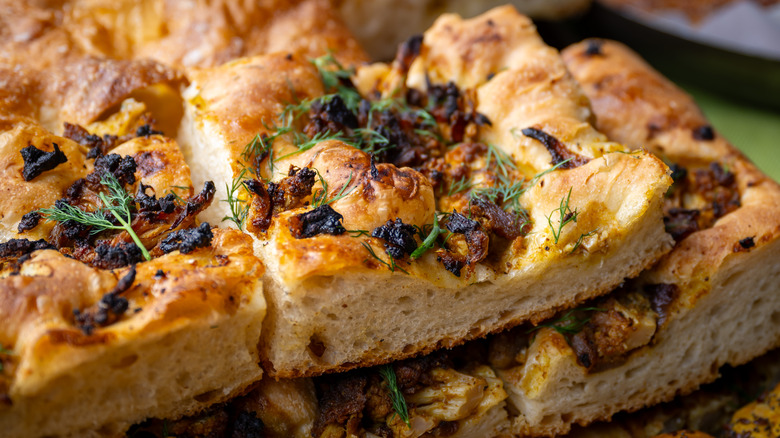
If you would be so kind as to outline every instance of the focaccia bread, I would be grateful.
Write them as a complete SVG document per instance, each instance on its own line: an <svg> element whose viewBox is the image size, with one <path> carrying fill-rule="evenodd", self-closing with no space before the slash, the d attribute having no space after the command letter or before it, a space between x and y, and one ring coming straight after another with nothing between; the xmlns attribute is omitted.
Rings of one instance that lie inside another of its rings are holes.
<svg viewBox="0 0 780 438"><path fill-rule="evenodd" d="M309 62L296 55L283 53L237 60L217 68L192 72L180 138L195 181L215 180L220 199L200 216L212 222L226 217L256 238L255 249L266 265L265 290L270 303L263 341L267 370L277 378L310 375L385 362L460 343L529 320L540 321L557 311L603 293L652 263L671 246L661 222L660 205L669 183L666 167L656 158L643 152L631 154L590 127L588 103L554 49L544 45L530 21L508 6L469 20L445 14L423 38L414 38L402 47L393 65L360 66L354 74L328 55Z"/></svg>
<svg viewBox="0 0 780 438"><path fill-rule="evenodd" d="M0 135L0 318L5 322L0 330L0 429L6 437L115 435L151 415L172 418L196 412L244 392L263 375L257 346L266 309L262 288L263 265L253 254L251 239L238 231L215 229L195 217L213 201L214 185L208 181L196 194L191 183L189 169L175 140L162 136L145 104L129 98L111 115L84 127L66 122L61 136L49 132L31 117L9 114L10 125Z"/></svg>
<svg viewBox="0 0 780 438"><path fill-rule="evenodd" d="M563 57L591 100L599 127L615 139L636 147L646 147L669 160L676 181L666 199L664 209L666 228L677 240L675 249L652 268L610 296L582 308L564 312L531 335L518 330L499 336L492 347L508 358L497 369L509 395L508 402L518 413L511 432L523 435L545 435L565 433L573 423L586 424L624 410L632 411L689 392L716 378L719 366L741 364L777 346L780 341L780 295L776 292L780 274L780 187L751 164L707 123L691 99L626 48L616 43L593 40L565 49Z"/></svg>

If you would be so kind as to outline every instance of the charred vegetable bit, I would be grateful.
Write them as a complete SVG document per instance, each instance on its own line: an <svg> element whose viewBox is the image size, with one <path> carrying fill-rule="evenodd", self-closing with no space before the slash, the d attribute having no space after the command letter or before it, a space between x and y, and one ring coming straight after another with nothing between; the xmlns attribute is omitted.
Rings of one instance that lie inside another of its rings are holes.
<svg viewBox="0 0 780 438"><path fill-rule="evenodd" d="M42 238L36 241L32 241L27 239L12 239L6 242L0 243L0 258L20 257L31 253L37 250L48 249L57 249Z"/></svg>
<svg viewBox="0 0 780 438"><path fill-rule="evenodd" d="M136 277L136 268L134 264L125 276L120 279L115 287L109 292L103 295L96 308L93 308L82 311L78 309L73 309L74 319L76 324L82 331L86 335L91 335L96 327L103 327L114 323L128 310L128 300L120 295L130 288Z"/></svg>
<svg viewBox="0 0 780 438"><path fill-rule="evenodd" d="M117 269L129 265L133 265L143 260L143 254L139 247L133 243L120 243L114 247L109 244L100 244L95 249L95 257L91 265L101 269Z"/></svg>
<svg viewBox="0 0 780 438"><path fill-rule="evenodd" d="M47 220L59 222L71 221L89 228L89 232L93 235L109 229L126 231L140 249L146 261L152 258L131 226L132 221L131 208L134 208L133 198L128 194L113 174L106 172L101 180L101 184L108 190L108 195L100 191L99 195L104 207L94 212L88 212L64 202L57 202L53 208L38 210ZM112 216L119 224L118 226L108 218Z"/></svg>
<svg viewBox="0 0 780 438"><path fill-rule="evenodd" d="M342 224L343 216L334 210L331 206L326 204L307 212L294 216L290 220L290 230L293 236L298 239L307 238L320 234L341 235L346 231Z"/></svg>
<svg viewBox="0 0 780 438"><path fill-rule="evenodd" d="M130 156L121 156L117 154L110 154L98 157L95 161L95 169L85 179L86 185L94 191L99 191L103 183L104 176L109 173L119 184L124 185L136 183L135 174L137 167L135 160Z"/></svg>
<svg viewBox="0 0 780 438"><path fill-rule="evenodd" d="M714 225L716 220L741 206L739 190L735 175L726 167L714 161L710 166L687 169L675 164L671 166L674 184L667 194L664 206L664 220L667 232L671 234L677 242L696 231L707 229Z"/></svg>
<svg viewBox="0 0 780 438"><path fill-rule="evenodd" d="M80 125L64 122L63 136L89 148L87 158L93 159L105 155L119 143L120 139L116 136L106 134L102 137L90 133Z"/></svg>
<svg viewBox="0 0 780 438"><path fill-rule="evenodd" d="M389 221L385 224L373 230L371 236L385 241L385 247L387 254L396 259L402 259L406 254L410 255L414 253L418 246L414 236L417 230L412 226L404 223L398 218L394 221Z"/></svg>
<svg viewBox="0 0 780 438"><path fill-rule="evenodd" d="M197 227L175 231L169 234L160 243L160 249L166 254L177 250L184 254L189 254L197 248L209 246L213 238L213 234L211 230L211 226L206 222Z"/></svg>
<svg viewBox="0 0 780 438"><path fill-rule="evenodd" d="M38 224L41 218L41 214L37 211L32 211L23 215L23 216L18 226L18 232L21 233L35 228Z"/></svg>
<svg viewBox="0 0 780 438"><path fill-rule="evenodd" d="M661 284L649 284L644 287L645 291L650 297L651 306L658 316L658 325L661 325L667 319L669 307L675 300L679 296L680 290L677 285L673 284L659 283Z"/></svg>
<svg viewBox="0 0 780 438"><path fill-rule="evenodd" d="M60 164L67 162L67 156L61 151L56 143L52 143L53 148L53 152L46 152L37 148L33 145L29 145L20 151L24 162L22 174L25 181L30 181L46 171L54 169Z"/></svg>
<svg viewBox="0 0 780 438"><path fill-rule="evenodd" d="M201 192L187 200L187 201L179 215L173 222L168 229L172 230L178 227L186 221L192 221L195 217L198 214L207 208L213 200L216 188L212 181L206 181Z"/></svg>
<svg viewBox="0 0 780 438"><path fill-rule="evenodd" d="M552 156L551 164L557 165L567 161L562 167L567 169L574 168L587 163L590 159L569 151L565 144L561 142L556 138L540 129L530 127L521 130L522 134L526 136L534 139L542 143Z"/></svg>

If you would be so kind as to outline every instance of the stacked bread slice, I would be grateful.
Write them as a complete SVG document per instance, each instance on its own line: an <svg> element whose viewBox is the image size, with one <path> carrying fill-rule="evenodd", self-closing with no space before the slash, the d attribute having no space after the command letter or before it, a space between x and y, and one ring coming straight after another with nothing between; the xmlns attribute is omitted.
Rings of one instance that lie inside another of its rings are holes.
<svg viewBox="0 0 780 438"><path fill-rule="evenodd" d="M2 80L14 86L1 95L0 152L0 314L7 323L0 333L0 426L11 436L80 436L131 433L191 436L263 433L273 436L544 436L667 399L715 377L720 364L744 362L778 344L777 265L780 189L712 130L689 99L626 50L610 42L592 42L568 49L563 58L541 40L530 20L506 6L469 20L445 14L423 35L407 40L392 64L363 64L365 56L324 0L182 7L146 2L102 9L99 3L75 2L54 15L39 35L11 39L0 53ZM194 40L184 26L162 30L152 18L176 16L207 31ZM53 40L63 48L27 62L22 55ZM33 10L16 4L4 19ZM115 37L101 42L100 31Z"/></svg>

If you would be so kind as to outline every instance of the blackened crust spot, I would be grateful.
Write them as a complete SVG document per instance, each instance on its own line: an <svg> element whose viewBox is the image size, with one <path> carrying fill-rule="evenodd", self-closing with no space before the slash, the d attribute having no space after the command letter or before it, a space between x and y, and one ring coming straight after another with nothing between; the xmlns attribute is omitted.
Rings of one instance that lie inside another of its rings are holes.
<svg viewBox="0 0 780 438"><path fill-rule="evenodd" d="M751 248L755 246L754 238L752 237L746 237L746 238L739 240L739 244L742 248L747 249Z"/></svg>
<svg viewBox="0 0 780 438"><path fill-rule="evenodd" d="M586 46L585 55L592 56L603 55L602 49L603 41L598 39L590 39L586 41Z"/></svg>
<svg viewBox="0 0 780 438"><path fill-rule="evenodd" d="M209 246L213 237L210 225L206 221L198 227L175 231L171 233L162 240L160 244L160 248L165 254L177 250L184 254L190 253L197 248Z"/></svg>
<svg viewBox="0 0 780 438"><path fill-rule="evenodd" d="M387 221L387 223L373 230L372 236L384 240L387 253L396 259L403 258L406 254L410 254L417 249L417 244L414 238L415 230L413 226L404 223L398 218L394 221Z"/></svg>
<svg viewBox="0 0 780 438"><path fill-rule="evenodd" d="M694 129L692 135L695 140L704 141L710 141L714 140L715 136L714 131L712 127L708 125L704 125Z"/></svg>
<svg viewBox="0 0 780 438"><path fill-rule="evenodd" d="M162 131L154 130L150 124L145 124L141 126L136 130L136 137L147 137L153 135L164 135Z"/></svg>
<svg viewBox="0 0 780 438"><path fill-rule="evenodd" d="M54 169L60 164L67 162L67 156L61 151L56 143L52 143L54 151L50 152L46 152L37 148L33 145L29 145L20 151L24 162L24 166L22 174L25 181L30 181L46 171Z"/></svg>
<svg viewBox="0 0 780 438"><path fill-rule="evenodd" d="M326 204L308 212L293 216L290 220L290 230L292 234L296 239L309 238L319 234L342 235L346 230L342 225L343 217L340 213L336 212L333 208Z"/></svg>

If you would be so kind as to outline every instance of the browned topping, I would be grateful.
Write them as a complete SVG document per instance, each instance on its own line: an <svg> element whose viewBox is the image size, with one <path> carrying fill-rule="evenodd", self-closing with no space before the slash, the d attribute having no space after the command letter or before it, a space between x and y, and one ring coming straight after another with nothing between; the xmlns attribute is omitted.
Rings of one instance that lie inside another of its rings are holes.
<svg viewBox="0 0 780 438"><path fill-rule="evenodd" d="M326 204L305 213L299 214L290 218L290 230L293 236L298 239L307 238L320 234L342 235L346 230L342 225L343 217L340 213L336 212L333 208Z"/></svg>
<svg viewBox="0 0 780 438"><path fill-rule="evenodd" d="M665 215L664 219L668 232L679 242L691 233L712 227L717 219L737 209L740 205L740 195L735 175L716 161L703 168L687 169L677 165L672 165L672 176L675 182L667 196L664 207Z"/></svg>
<svg viewBox="0 0 780 438"><path fill-rule="evenodd" d="M6 242L0 243L0 258L20 257L24 255L29 254L37 250L48 249L57 249L43 239L33 241L26 239L12 239Z"/></svg>
<svg viewBox="0 0 780 438"><path fill-rule="evenodd" d="M147 123L137 128L136 133L135 132L136 137L147 137L153 135L164 135L164 132L153 129L152 124Z"/></svg>
<svg viewBox="0 0 780 438"><path fill-rule="evenodd" d="M367 401L365 390L368 380L362 373L348 373L342 375L324 377L317 381L318 397L320 404L320 411L312 429L312 436L320 437L328 424L344 424L353 423L351 429L356 430Z"/></svg>
<svg viewBox="0 0 780 438"><path fill-rule="evenodd" d="M587 163L590 159L571 152L564 144L554 137L539 129L532 127L521 130L522 134L541 142L550 153L552 158L551 164L557 165L567 160L570 160L560 167L568 169L574 168Z"/></svg>
<svg viewBox="0 0 780 438"><path fill-rule="evenodd" d="M135 173L137 166L135 160L130 156L121 156L117 154L110 154L103 156L96 157L94 169L85 179L85 183L91 190L98 192L102 190L102 186L101 181L106 173L113 175L122 186L136 182Z"/></svg>
<svg viewBox="0 0 780 438"><path fill-rule="evenodd" d="M699 210L690 210L679 208L673 208L668 210L663 219L665 227L667 233L671 234L675 241L679 241L683 239L694 232L699 230L697 219L698 219L700 214Z"/></svg>
<svg viewBox="0 0 780 438"><path fill-rule="evenodd" d="M584 53L589 56L603 55L602 49L603 41L599 39L587 39L586 42L586 49Z"/></svg>
<svg viewBox="0 0 780 438"><path fill-rule="evenodd" d="M41 218L41 214L37 211L32 211L23 215L23 216L18 226L18 232L21 233L35 228L38 224Z"/></svg>
<svg viewBox="0 0 780 438"><path fill-rule="evenodd" d="M94 266L101 269L117 269L129 265L133 265L143 260L143 255L139 247L134 243L120 243L115 246L101 242L95 249L95 256L91 263Z"/></svg>
<svg viewBox="0 0 780 438"><path fill-rule="evenodd" d="M738 242L741 247L745 249L749 249L755 246L754 237L747 237L743 239L742 239Z"/></svg>
<svg viewBox="0 0 780 438"><path fill-rule="evenodd" d="M197 248L209 246L213 238L213 234L210 226L207 222L203 222L199 227L180 230L172 232L161 241L159 247L165 254L177 250L184 254L190 253Z"/></svg>
<svg viewBox="0 0 780 438"><path fill-rule="evenodd" d="M399 46L396 56L395 61L402 72L407 72L411 66L412 62L416 59L420 52L423 41L423 34L418 34L412 36Z"/></svg>
<svg viewBox="0 0 780 438"><path fill-rule="evenodd" d="M254 212L250 226L250 231L261 232L266 231L270 226L272 218L273 208L273 204L270 195L263 182L254 179L244 181L245 186L253 196L250 208Z"/></svg>
<svg viewBox="0 0 780 438"><path fill-rule="evenodd" d="M471 199L469 207L470 216L474 218L482 224L483 228L500 236L506 239L512 240L528 233L531 227L530 223L521 220L520 216L516 214L512 214L501 208L493 202L489 201L482 197L475 197Z"/></svg>
<svg viewBox="0 0 780 438"><path fill-rule="evenodd" d="M707 125L703 125L693 130L692 135L695 140L704 141L710 141L714 140L715 136L714 130L711 126Z"/></svg>
<svg viewBox="0 0 780 438"><path fill-rule="evenodd" d="M395 259L401 259L406 255L410 255L416 250L418 246L414 237L416 232L413 226L404 223L398 218L394 221L389 221L385 224L373 230L371 236L384 240L387 253Z"/></svg>
<svg viewBox="0 0 780 438"><path fill-rule="evenodd" d="M24 166L22 174L25 181L30 181L46 171L54 169L60 164L67 162L67 156L61 151L56 143L52 143L54 151L50 152L46 152L37 148L33 145L29 145L20 151L24 162Z"/></svg>
<svg viewBox="0 0 780 438"><path fill-rule="evenodd" d="M99 156L105 155L119 143L118 137L107 134L102 137L90 133L80 125L64 122L63 136L72 140L82 145L90 148L86 158L96 158Z"/></svg>
<svg viewBox="0 0 780 438"><path fill-rule="evenodd" d="M216 191L215 184L211 181L206 181L203 188L199 194L189 199L177 218L172 224L169 229L174 229L183 223L194 221L195 217L209 206L213 200L214 195Z"/></svg>
<svg viewBox="0 0 780 438"><path fill-rule="evenodd" d="M668 310L670 306L678 296L680 291L678 286L674 284L669 284L661 283L659 284L649 284L644 287L645 292L649 294L652 307L658 316L658 325L663 324L668 316Z"/></svg>
<svg viewBox="0 0 780 438"><path fill-rule="evenodd" d="M75 323L82 332L88 336L92 334L95 328L102 327L112 324L118 320L128 309L128 300L120 295L130 288L135 279L136 273L135 265L133 265L125 276L120 279L115 287L109 292L103 295L97 306L83 311L75 308L73 311Z"/></svg>

